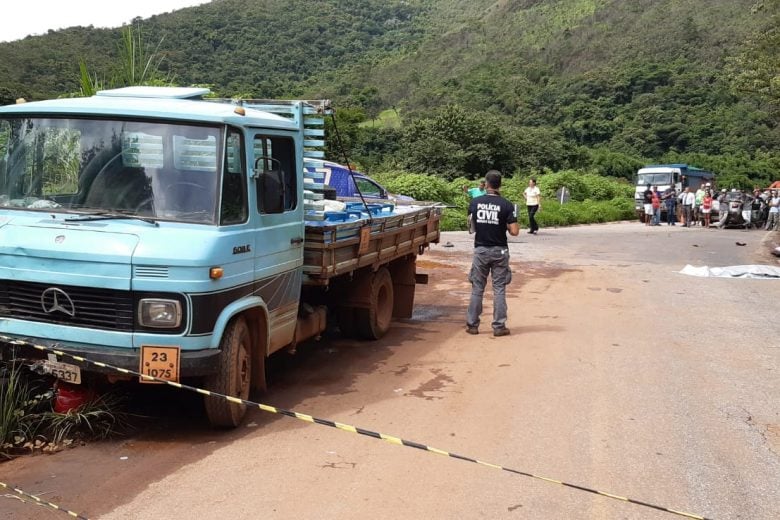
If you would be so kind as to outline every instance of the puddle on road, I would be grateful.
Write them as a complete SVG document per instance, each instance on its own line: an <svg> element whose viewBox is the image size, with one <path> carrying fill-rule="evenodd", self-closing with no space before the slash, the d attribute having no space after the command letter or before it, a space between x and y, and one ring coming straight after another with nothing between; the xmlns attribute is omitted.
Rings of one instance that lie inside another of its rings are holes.
<svg viewBox="0 0 780 520"><path fill-rule="evenodd" d="M397 376L400 376L404 374L409 371L411 365L409 363L405 364L398 367L398 370L393 370L393 374Z"/></svg>
<svg viewBox="0 0 780 520"><path fill-rule="evenodd" d="M441 318L451 318L454 316L460 316L460 309L450 305L416 304L411 318L402 321L407 322L428 322L440 319Z"/></svg>
<svg viewBox="0 0 780 520"><path fill-rule="evenodd" d="M420 385L415 389L408 392L403 395L416 397L431 401L432 400L443 399L445 396L437 395L431 395L431 393L442 392L442 389L451 384L455 383L454 379L448 375L444 373L442 369L430 369L430 371L435 377Z"/></svg>

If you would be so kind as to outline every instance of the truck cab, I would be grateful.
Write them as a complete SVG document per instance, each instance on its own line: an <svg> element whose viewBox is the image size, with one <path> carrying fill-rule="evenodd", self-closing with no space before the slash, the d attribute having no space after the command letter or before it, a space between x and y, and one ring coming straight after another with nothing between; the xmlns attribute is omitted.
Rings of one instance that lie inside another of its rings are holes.
<svg viewBox="0 0 780 520"><path fill-rule="evenodd" d="M304 227L299 174L303 160L303 136L295 122L273 114L224 104L192 100L208 93L204 89L138 87L102 92L91 98L62 99L1 107L0 111L0 333L32 339L122 367L137 369L141 358L158 359L174 352L164 347L175 346L179 360L152 368L156 374L214 377L224 337L248 328L246 321L264 322L267 335L256 342L265 353L290 343L295 332L301 286ZM251 308L239 327L233 318ZM247 388L221 388L246 395Z"/></svg>
<svg viewBox="0 0 780 520"><path fill-rule="evenodd" d="M695 190L707 183L713 184L715 177L713 173L685 164L661 164L657 165L649 165L639 169L636 176L635 189L635 209L640 218L643 214L643 205L644 193L648 186L657 186L661 193L673 187L678 195L687 187ZM666 211L665 205L661 205L662 212Z"/></svg>

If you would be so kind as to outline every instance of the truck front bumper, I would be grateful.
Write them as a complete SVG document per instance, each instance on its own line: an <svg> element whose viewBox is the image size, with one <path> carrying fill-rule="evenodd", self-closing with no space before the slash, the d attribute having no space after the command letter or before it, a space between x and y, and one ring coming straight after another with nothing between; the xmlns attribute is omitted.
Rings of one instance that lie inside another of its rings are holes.
<svg viewBox="0 0 780 520"><path fill-rule="evenodd" d="M46 359L48 354L53 354L48 350L44 350L35 346L63 352L67 354L78 356L88 360L136 372L140 370L140 349L134 348L116 348L87 346L61 343L50 340L34 338L12 338L23 343L10 343L4 338L0 338L0 360L7 361L14 359ZM203 350L180 350L180 378L203 376L216 373L218 365L219 349L207 349ZM84 371L109 375L123 375L118 371L75 360L67 356L57 356L57 360L80 366Z"/></svg>

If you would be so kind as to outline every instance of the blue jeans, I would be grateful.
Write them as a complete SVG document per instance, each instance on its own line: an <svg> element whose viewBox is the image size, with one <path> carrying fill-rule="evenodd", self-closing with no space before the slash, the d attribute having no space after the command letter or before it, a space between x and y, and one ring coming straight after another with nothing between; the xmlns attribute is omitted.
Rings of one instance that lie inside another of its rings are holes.
<svg viewBox="0 0 780 520"><path fill-rule="evenodd" d="M668 203L668 201L666 205L667 213L667 223L670 225L675 223L676 221L676 204L674 203Z"/></svg>
<svg viewBox="0 0 780 520"><path fill-rule="evenodd" d="M653 219L652 221L653 225L660 225L661 209L659 204L659 207L655 208L653 208Z"/></svg>
<svg viewBox="0 0 780 520"><path fill-rule="evenodd" d="M507 312L505 288L511 282L512 274L509 265L510 256L508 248L500 247L475 247L472 266L468 280L472 283L472 291L467 312L467 327L479 327L483 304L483 297L488 275L491 274L493 291L493 316L492 329L497 330L506 327Z"/></svg>

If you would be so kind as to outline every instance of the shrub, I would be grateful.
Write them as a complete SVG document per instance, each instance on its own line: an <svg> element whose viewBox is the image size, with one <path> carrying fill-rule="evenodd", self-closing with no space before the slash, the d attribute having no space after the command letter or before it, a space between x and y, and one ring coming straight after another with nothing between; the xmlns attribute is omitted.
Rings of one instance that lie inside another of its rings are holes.
<svg viewBox="0 0 780 520"><path fill-rule="evenodd" d="M611 200L603 201L590 200L560 204L551 200L542 204L543 209L536 214L536 219L542 227L561 227L575 225L608 222L634 219L634 208L632 199L619 197ZM467 207L463 205L459 205L445 209L441 222L441 231L459 231L466 230ZM518 204L519 213L518 220L522 228L528 228L528 215L524 205Z"/></svg>
<svg viewBox="0 0 780 520"><path fill-rule="evenodd" d="M402 173L397 175L387 177L385 181L385 186L390 192L403 195L409 196L421 201L429 201L448 202L452 200L454 195L450 184L439 178L432 176L420 174L406 173Z"/></svg>
<svg viewBox="0 0 780 520"><path fill-rule="evenodd" d="M467 209L456 207L446 208L443 211L440 223L440 229L443 231L463 231L467 230Z"/></svg>
<svg viewBox="0 0 780 520"><path fill-rule="evenodd" d="M563 187L567 188L571 195L571 199L580 201L586 199L589 195L588 188L581 173L571 170L541 175L537 179L537 184L541 191L543 198L554 199L558 190Z"/></svg>

